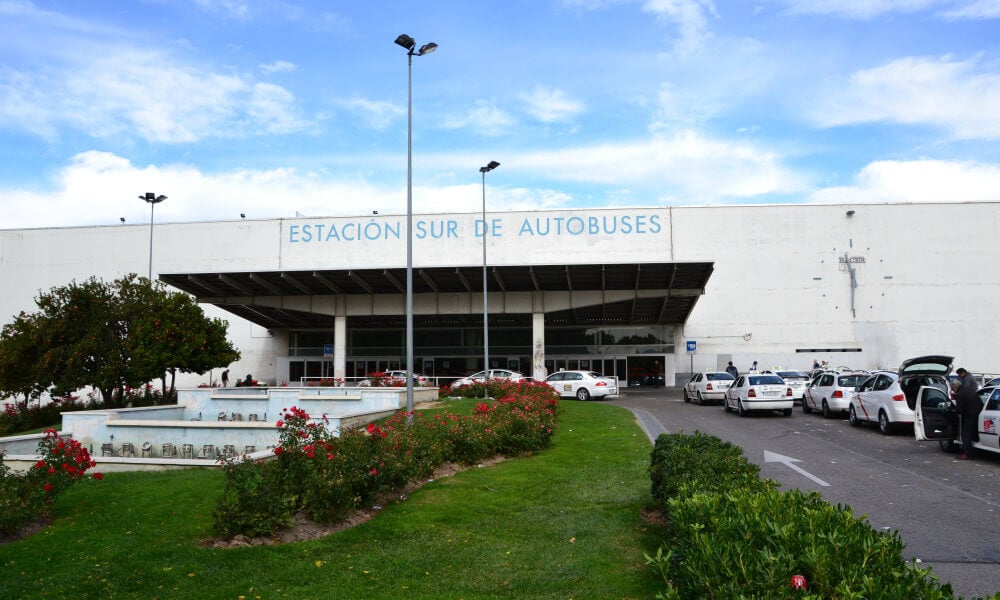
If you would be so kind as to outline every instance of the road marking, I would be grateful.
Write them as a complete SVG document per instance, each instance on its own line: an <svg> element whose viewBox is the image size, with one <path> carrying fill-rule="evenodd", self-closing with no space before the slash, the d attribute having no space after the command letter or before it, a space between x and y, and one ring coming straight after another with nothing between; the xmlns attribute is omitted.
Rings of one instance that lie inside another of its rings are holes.
<svg viewBox="0 0 1000 600"><path fill-rule="evenodd" d="M764 450L764 462L777 462L785 464L788 467L813 481L821 486L827 487L831 485L792 463L802 461L766 450Z"/></svg>

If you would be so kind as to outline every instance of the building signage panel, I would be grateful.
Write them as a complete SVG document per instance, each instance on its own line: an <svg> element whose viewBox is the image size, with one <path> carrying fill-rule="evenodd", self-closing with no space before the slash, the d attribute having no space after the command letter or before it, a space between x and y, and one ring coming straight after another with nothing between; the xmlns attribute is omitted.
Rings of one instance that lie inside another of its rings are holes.
<svg viewBox="0 0 1000 600"><path fill-rule="evenodd" d="M649 209L488 213L485 223L480 214L413 215L413 262L416 267L482 265L482 245L485 237L488 263L498 265L575 263L633 262L638 254L655 261L672 261L668 209ZM281 260L283 269L372 268L405 266L406 215L361 218L305 218L282 221Z"/></svg>

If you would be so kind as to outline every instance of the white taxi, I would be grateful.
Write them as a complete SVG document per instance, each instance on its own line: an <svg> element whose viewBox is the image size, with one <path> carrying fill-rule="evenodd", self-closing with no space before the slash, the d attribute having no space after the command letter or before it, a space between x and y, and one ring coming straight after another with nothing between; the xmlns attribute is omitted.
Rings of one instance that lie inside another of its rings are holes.
<svg viewBox="0 0 1000 600"><path fill-rule="evenodd" d="M765 411L780 410L784 416L791 416L794 403L794 398L792 390L778 375L751 373L737 377L735 382L728 388L723 405L725 412L734 410L741 416L746 416L749 411Z"/></svg>
<svg viewBox="0 0 1000 600"><path fill-rule="evenodd" d="M914 408L916 416L914 423L914 435L917 441L938 441L944 451L953 452L961 448L960 437L960 416L949 393L936 386L924 386L918 391ZM1000 454L1000 386L992 386L979 389L978 394L984 405L977 418L977 438L972 445L976 449Z"/></svg>
<svg viewBox="0 0 1000 600"><path fill-rule="evenodd" d="M615 377L605 377L598 373L591 371L571 370L569 371L559 371L548 376L545 381L559 393L561 397L574 397L581 401L585 401L591 398L606 398L618 396L618 383Z"/></svg>
<svg viewBox="0 0 1000 600"><path fill-rule="evenodd" d="M699 406L708 400L717 401L724 401L726 390L735 382L735 377L727 372L701 372L693 375L684 386L683 391L684 402L690 402L693 398Z"/></svg>

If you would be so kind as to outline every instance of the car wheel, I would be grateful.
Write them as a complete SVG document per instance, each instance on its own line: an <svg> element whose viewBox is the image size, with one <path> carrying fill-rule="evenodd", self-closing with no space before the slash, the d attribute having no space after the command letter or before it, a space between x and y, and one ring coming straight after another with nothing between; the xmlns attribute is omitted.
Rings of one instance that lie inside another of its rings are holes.
<svg viewBox="0 0 1000 600"><path fill-rule="evenodd" d="M822 403L822 414L823 418L830 418L831 414L827 401L824 399Z"/></svg>
<svg viewBox="0 0 1000 600"><path fill-rule="evenodd" d="M782 412L783 416L788 417L792 416L792 408L786 408L788 409L783 409Z"/></svg>
<svg viewBox="0 0 1000 600"><path fill-rule="evenodd" d="M808 414L812 413L812 409L807 403L806 399L803 399L802 404L802 409L803 413Z"/></svg>
<svg viewBox="0 0 1000 600"><path fill-rule="evenodd" d="M704 399L701 392L699 391L698 390L696 400L698 405L703 405L704 403Z"/></svg>
<svg viewBox="0 0 1000 600"><path fill-rule="evenodd" d="M686 403L690 403L691 399L686 388L684 388L683 397L684 402Z"/></svg>
<svg viewBox="0 0 1000 600"><path fill-rule="evenodd" d="M590 394L587 388L582 387L577 390L576 398L581 401L586 401L590 399Z"/></svg>
<svg viewBox="0 0 1000 600"><path fill-rule="evenodd" d="M953 440L940 440L939 443L941 450L945 452L952 453L958 452L961 446Z"/></svg>
<svg viewBox="0 0 1000 600"><path fill-rule="evenodd" d="M722 403L723 407L725 413L729 413L731 409L728 402L728 398L724 398Z"/></svg>
<svg viewBox="0 0 1000 600"><path fill-rule="evenodd" d="M852 404L849 409L849 413L848 418L850 425L854 427L860 427L861 423L857 416L855 409Z"/></svg>
<svg viewBox="0 0 1000 600"><path fill-rule="evenodd" d="M747 411L744 406L741 399L740 398L737 402L737 413L740 417L744 417L747 416Z"/></svg>
<svg viewBox="0 0 1000 600"><path fill-rule="evenodd" d="M892 432L892 423L890 422L886 413L884 410L880 410L878 416L878 425L880 433L886 435L890 435Z"/></svg>

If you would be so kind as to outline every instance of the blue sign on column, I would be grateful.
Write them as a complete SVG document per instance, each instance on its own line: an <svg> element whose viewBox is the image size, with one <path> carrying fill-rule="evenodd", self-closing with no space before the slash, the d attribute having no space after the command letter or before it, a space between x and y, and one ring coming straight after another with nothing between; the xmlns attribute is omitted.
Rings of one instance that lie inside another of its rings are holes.
<svg viewBox="0 0 1000 600"><path fill-rule="evenodd" d="M695 352L696 350L696 344L697 344L696 340L689 340L686 342L686 346L687 352Z"/></svg>
<svg viewBox="0 0 1000 600"><path fill-rule="evenodd" d="M324 344L323 351L324 357L329 357L334 355L334 344Z"/></svg>

